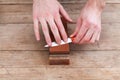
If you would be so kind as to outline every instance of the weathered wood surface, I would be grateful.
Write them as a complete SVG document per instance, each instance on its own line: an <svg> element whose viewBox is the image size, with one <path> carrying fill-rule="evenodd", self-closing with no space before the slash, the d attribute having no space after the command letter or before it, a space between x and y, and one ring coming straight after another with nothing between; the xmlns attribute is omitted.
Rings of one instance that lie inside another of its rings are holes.
<svg viewBox="0 0 120 80"><path fill-rule="evenodd" d="M35 39L33 30L32 13L32 0L0 0L0 80L69 80L119 80L120 78L120 25L120 0L105 0L107 1L107 5L102 16L102 32L100 42L95 44L89 45L75 45L71 44L71 52L70 56L71 60L71 65L67 66L52 66L48 65L48 49L47 49L43 47L46 43L44 41L42 31L41 32L41 38L42 38L41 42L37 42ZM75 21L79 15L80 10L81 10L84 5L86 0L59 0L65 8L72 18ZM68 30L70 35L74 30L75 26L75 24L69 24Z"/></svg>
<svg viewBox="0 0 120 80"><path fill-rule="evenodd" d="M16 0L18 1L14 0L0 0L0 4L32 4L33 2L33 0ZM88 0L58 0L62 3L84 3ZM106 0L107 3L120 3L120 0Z"/></svg>
<svg viewBox="0 0 120 80"><path fill-rule="evenodd" d="M0 23L5 24L11 23L9 24L16 23L31 23L33 22L32 17L32 5L2 5L0 8ZM103 15L102 16L102 23L110 23L114 22L112 23L120 22L120 15L119 17L120 13L120 8L119 4L108 4L105 10L104 11ZM80 10L83 6L83 4L81 5L77 4L77 6L74 2L74 4L63 4L67 11L70 15L73 20L76 21L76 20L79 15ZM72 5L73 5L73 7L69 7Z"/></svg>
<svg viewBox="0 0 120 80"><path fill-rule="evenodd" d="M71 51L70 57L71 61L71 65L67 66L49 66L48 63L48 51L0 51L0 68L4 67L5 68L28 68L26 67L30 68L34 67L37 68L42 67L40 68L45 67L62 67L79 68L120 68L120 51Z"/></svg>
<svg viewBox="0 0 120 80"><path fill-rule="evenodd" d="M43 36L42 31L40 31L41 33L41 41L39 42L36 41L34 36L33 25L31 24L0 24L0 50L47 50L47 48L44 48L45 43L46 44ZM71 50L120 50L120 30L119 32L120 28L120 24L118 23L109 24L111 23L107 24L103 24L102 27L103 27L102 30L101 38L99 43L87 45L77 45L71 44ZM73 32L74 30L75 25L73 24L74 25L70 25L68 29L69 33L69 34Z"/></svg>
<svg viewBox="0 0 120 80"><path fill-rule="evenodd" d="M113 80L120 79L120 54L119 56L120 51L72 51L71 57L72 61L71 59L72 62L70 66L53 66L47 65L47 61L48 53L47 51L0 51L0 66L1 64L0 73L0 79L3 80L35 80L37 79L42 80L46 80L50 79L55 80L68 80L66 79L73 80L109 80Z"/></svg>
<svg viewBox="0 0 120 80"><path fill-rule="evenodd" d="M12 12L28 12L30 15L32 12L32 5L31 4L27 5L21 4L16 5L12 5L8 4L9 5L0 5L0 12L5 12L9 13ZM67 4L62 4L69 14L70 13L79 13L82 8L84 5L85 4L79 3L69 3ZM104 12L109 12L110 10L111 13L116 12L114 13L119 12L120 7L119 4L107 4L105 8ZM69 6L74 5L71 7Z"/></svg>
<svg viewBox="0 0 120 80"><path fill-rule="evenodd" d="M118 68L93 68L95 69L91 68L46 68L48 69L44 68L3 68L1 69L0 70L0 77L1 75L0 79L3 80L69 80L67 79L72 80L116 80L120 79L120 69Z"/></svg>
<svg viewBox="0 0 120 80"><path fill-rule="evenodd" d="M24 12L28 12L30 15L32 12L32 4L27 5L23 4L11 5L10 4L6 5L4 4L5 5L0 5L0 12L3 13L4 12L5 14L5 12L9 13L14 12L22 12L20 13ZM79 13L82 8L84 5L85 4L79 3L69 3L67 4L61 4L64 6L65 10L67 10L68 13ZM119 12L120 7L119 4L107 4L105 8L104 12L109 12L110 10L111 13L116 12L114 13ZM72 8L71 6L72 4Z"/></svg>

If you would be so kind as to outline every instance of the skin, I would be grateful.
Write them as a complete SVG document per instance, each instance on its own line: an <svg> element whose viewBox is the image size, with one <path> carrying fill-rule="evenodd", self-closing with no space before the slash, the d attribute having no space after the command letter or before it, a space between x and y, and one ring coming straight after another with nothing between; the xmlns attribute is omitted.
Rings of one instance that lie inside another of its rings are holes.
<svg viewBox="0 0 120 80"><path fill-rule="evenodd" d="M60 34L62 35L62 39L66 42L68 38L63 25L61 20L61 16L65 18L68 22L72 22L72 20L64 9L62 5L56 0L34 0L33 3L33 16L34 26L34 30L36 38L39 42L40 38L39 29L39 21L41 24L42 28L46 41L49 46L51 46L51 39L49 33L48 27L49 27L53 34L57 43L59 44L61 43L61 39ZM83 8L77 21L76 28L74 32L70 37L72 37L74 38L73 43L81 44L88 43L94 43L95 41L99 41L101 30L101 17L102 11L105 5L105 1L103 0L88 0L84 8Z"/></svg>
<svg viewBox="0 0 120 80"><path fill-rule="evenodd" d="M67 37L68 38L63 25L61 20L61 16L65 18L68 22L72 22L72 20L64 9L62 5L56 0L34 0L33 3L34 1L33 6L33 16L34 26L34 30L36 38L39 42L40 38L39 29L39 21L41 24L42 28L46 41L49 46L51 46L51 39L49 33L49 27L52 32L57 43L60 44L61 42L61 40L60 33L62 37L65 42L67 41Z"/></svg>
<svg viewBox="0 0 120 80"><path fill-rule="evenodd" d="M74 37L74 38L73 42L77 44L80 44L93 43L96 41L99 41L101 30L101 14L103 9L105 5L105 1L103 0L88 0L88 1L85 6L82 10L79 17L77 21L76 28L74 32L70 37Z"/></svg>

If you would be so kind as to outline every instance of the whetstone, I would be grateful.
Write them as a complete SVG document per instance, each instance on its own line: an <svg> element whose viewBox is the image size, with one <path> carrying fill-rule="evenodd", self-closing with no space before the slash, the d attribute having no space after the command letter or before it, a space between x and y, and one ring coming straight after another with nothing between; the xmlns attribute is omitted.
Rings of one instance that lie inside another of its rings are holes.
<svg viewBox="0 0 120 80"><path fill-rule="evenodd" d="M69 65L70 64L70 60L68 55L50 55L49 58L49 64L52 65Z"/></svg>
<svg viewBox="0 0 120 80"><path fill-rule="evenodd" d="M50 54L69 54L69 44L63 44L65 45L61 45L56 47L51 47L49 50Z"/></svg>
<svg viewBox="0 0 120 80"><path fill-rule="evenodd" d="M52 65L69 65L70 64L69 53L70 53L69 44L63 44L65 45L61 45L56 47L50 47L49 50L49 64ZM66 31L67 33L67 23L62 17L62 21ZM50 34L52 41L56 41L55 40L52 33L50 33Z"/></svg>

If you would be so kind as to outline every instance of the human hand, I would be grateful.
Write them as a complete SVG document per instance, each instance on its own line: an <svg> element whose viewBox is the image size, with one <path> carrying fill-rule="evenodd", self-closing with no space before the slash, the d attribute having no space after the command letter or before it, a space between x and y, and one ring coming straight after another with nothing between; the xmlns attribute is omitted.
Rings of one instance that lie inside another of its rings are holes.
<svg viewBox="0 0 120 80"><path fill-rule="evenodd" d="M60 33L62 37L65 42L67 41L67 35L65 31L64 27L61 20L61 16L65 18L67 21L72 22L72 20L64 9L62 5L56 0L34 0L33 7L33 15L34 25L34 29L35 35L37 40L40 40L39 27L39 25L38 27L40 21L42 28L46 41L49 46L51 46L51 37L50 39L48 24L54 36L57 43L60 44L61 42L61 40Z"/></svg>
<svg viewBox="0 0 120 80"><path fill-rule="evenodd" d="M94 43L95 41L99 41L101 30L101 18L102 8L99 9L97 5L93 4L95 2L89 2L88 0L88 2L82 10L79 19L78 17L76 28L74 32L70 37L74 37L74 38L73 42L79 44L90 43Z"/></svg>

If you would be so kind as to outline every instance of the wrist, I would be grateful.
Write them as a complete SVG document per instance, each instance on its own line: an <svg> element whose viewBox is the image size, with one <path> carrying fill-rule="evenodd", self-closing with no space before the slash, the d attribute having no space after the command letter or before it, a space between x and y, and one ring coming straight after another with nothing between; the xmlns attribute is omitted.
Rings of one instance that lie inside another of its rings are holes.
<svg viewBox="0 0 120 80"><path fill-rule="evenodd" d="M87 5L93 7L102 12L103 8L104 9L106 2L105 4L105 0L88 0Z"/></svg>

